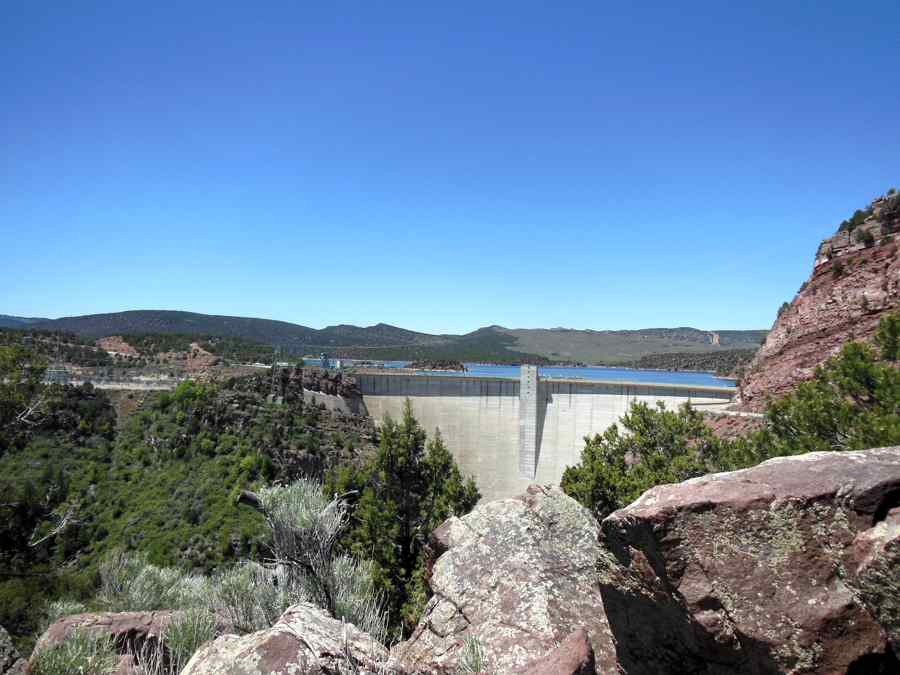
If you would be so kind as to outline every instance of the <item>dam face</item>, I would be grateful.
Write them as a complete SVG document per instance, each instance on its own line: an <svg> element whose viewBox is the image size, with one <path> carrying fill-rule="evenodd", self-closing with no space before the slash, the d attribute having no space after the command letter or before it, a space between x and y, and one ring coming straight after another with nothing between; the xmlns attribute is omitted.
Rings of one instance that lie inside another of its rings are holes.
<svg viewBox="0 0 900 675"><path fill-rule="evenodd" d="M378 373L355 375L368 413L378 422L386 415L400 420L406 398L410 400L415 417L431 438L437 428L464 475L472 474L485 500L508 497L521 493L531 483L558 484L566 467L579 463L585 437L601 433L623 415L635 400L653 405L660 400L671 410L689 400L698 409L717 409L730 404L734 390L729 388L572 380L540 380L535 367L523 366L520 380L499 378Z"/></svg>

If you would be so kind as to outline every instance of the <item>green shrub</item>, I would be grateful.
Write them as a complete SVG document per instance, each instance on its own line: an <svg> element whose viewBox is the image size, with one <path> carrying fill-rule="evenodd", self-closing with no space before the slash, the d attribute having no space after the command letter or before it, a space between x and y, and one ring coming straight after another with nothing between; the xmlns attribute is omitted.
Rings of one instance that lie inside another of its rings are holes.
<svg viewBox="0 0 900 675"><path fill-rule="evenodd" d="M792 393L768 403L763 429L730 442L715 438L703 423L701 415L686 405L675 412L666 410L660 403L655 410L643 403L634 403L621 422L627 433L620 434L616 423L603 434L587 439L579 464L565 470L561 487L600 518L630 503L654 485L677 482L705 473L749 467L771 457L795 455L815 451L846 451L900 444L900 371L894 363L900 358L900 315L895 313L883 316L874 340L881 352L857 341L846 344L839 354L816 369L813 379L798 385Z"/></svg>
<svg viewBox="0 0 900 675"><path fill-rule="evenodd" d="M380 643L386 642L388 634L387 616L383 594L376 587L374 564L370 561L360 561L348 555L338 556L333 562L332 573L334 581L334 617L351 623L369 634Z"/></svg>
<svg viewBox="0 0 900 675"><path fill-rule="evenodd" d="M215 616L206 609L194 608L186 611L180 616L174 619L166 628L163 634L162 641L169 657L170 667L174 673L180 673L195 652L204 644L216 638L216 623Z"/></svg>
<svg viewBox="0 0 900 675"><path fill-rule="evenodd" d="M209 607L222 616L240 633L248 633L270 627L289 606L308 599L298 587L290 583L282 568L270 568L255 562L247 561L222 570L212 578L210 586Z"/></svg>
<svg viewBox="0 0 900 675"><path fill-rule="evenodd" d="M591 510L598 520L633 501L649 488L662 483L672 483L702 475L721 466L722 443L704 423L702 414L686 403L676 411L667 410L661 402L654 409L643 402L635 402L621 420L622 433L618 422L602 433L587 439L578 465L566 468L561 483L563 490Z"/></svg>
<svg viewBox="0 0 900 675"><path fill-rule="evenodd" d="M320 482L303 477L289 485L266 488L259 493L260 507L271 533L271 546L274 559L286 577L277 586L296 598L307 599L328 611L335 618L348 621L367 631L380 642L385 641L387 621L382 592L376 586L373 563L361 562L348 555L340 555L337 546L339 537L348 521L348 505L341 498L327 499Z"/></svg>
<svg viewBox="0 0 900 675"><path fill-rule="evenodd" d="M428 597L428 590L422 582L423 553L428 534L451 515L462 516L473 508L480 496L473 480L463 475L437 432L430 440L413 416L411 406L407 399L402 419L398 422L386 417L380 428L379 446L376 454L361 470L345 466L329 474L326 481L326 493L353 495L351 526L343 537L342 546L357 557L372 560L376 589L387 599L392 631L398 634L415 626Z"/></svg>
<svg viewBox="0 0 900 675"><path fill-rule="evenodd" d="M458 659L458 664L459 672L464 673L483 673L486 669L486 661L483 646L480 640L476 637L467 637L464 640Z"/></svg>
<svg viewBox="0 0 900 675"><path fill-rule="evenodd" d="M85 630L75 630L61 642L53 646L39 650L34 656L30 675L111 675L116 667L118 658L112 637L98 635Z"/></svg>
<svg viewBox="0 0 900 675"><path fill-rule="evenodd" d="M99 566L100 588L96 598L97 604L107 611L119 612L128 611L148 611L160 609L184 609L199 606L205 602L208 592L208 583L204 578L185 574L173 568L159 567L149 563L146 554L117 551L104 558Z"/></svg>
<svg viewBox="0 0 900 675"><path fill-rule="evenodd" d="M74 600L64 599L49 602L45 608L43 626L44 630L57 620L63 617L87 612L88 608L82 603Z"/></svg>
<svg viewBox="0 0 900 675"><path fill-rule="evenodd" d="M875 238L871 231L867 230L858 230L856 233L855 238L857 242L863 244L867 248L873 246L875 242Z"/></svg>

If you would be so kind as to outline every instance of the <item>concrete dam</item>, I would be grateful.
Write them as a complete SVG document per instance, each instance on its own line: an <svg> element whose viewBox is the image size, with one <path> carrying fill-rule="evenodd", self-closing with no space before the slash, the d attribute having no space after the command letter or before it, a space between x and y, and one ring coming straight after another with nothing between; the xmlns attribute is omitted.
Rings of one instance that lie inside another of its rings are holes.
<svg viewBox="0 0 900 675"><path fill-rule="evenodd" d="M579 462L585 437L601 433L618 420L636 400L652 405L661 400L671 410L688 401L700 410L719 410L729 405L736 390L727 387L540 378L535 366L521 366L519 380L501 377L428 375L386 371L353 373L359 391L351 396L328 394L303 386L303 398L343 413L369 415L378 423L387 415L400 420L406 398L410 400L415 417L431 438L438 428L446 445L455 458L463 474L473 476L485 500L519 495L530 483L558 484L566 467ZM88 381L101 389L147 390L173 389L181 379L137 378L118 380L66 377L73 385Z"/></svg>
<svg viewBox="0 0 900 675"><path fill-rule="evenodd" d="M576 380L539 379L536 366L522 366L520 380L485 377L427 375L381 372L355 375L366 411L378 422L386 414L400 420L406 398L410 400L415 417L431 437L437 428L464 475L473 475L485 500L520 494L530 483L559 483L565 467L579 462L585 436L601 433L623 415L634 401L642 401L654 406L660 400L671 410L688 401L698 409L719 410L731 403L733 388Z"/></svg>

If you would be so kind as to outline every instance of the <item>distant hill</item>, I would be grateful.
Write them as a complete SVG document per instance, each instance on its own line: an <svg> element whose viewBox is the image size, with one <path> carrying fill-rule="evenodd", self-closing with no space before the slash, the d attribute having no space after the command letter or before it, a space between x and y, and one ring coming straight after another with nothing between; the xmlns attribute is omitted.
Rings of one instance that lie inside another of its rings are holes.
<svg viewBox="0 0 900 675"><path fill-rule="evenodd" d="M756 350L766 337L766 330L726 331L705 331L689 327L610 331L577 330L560 328L548 329L511 329L495 326L494 330L514 338L516 342L514 350L540 354L556 361L575 361L593 363L628 363L647 355L678 353L704 353L742 349Z"/></svg>
<svg viewBox="0 0 900 675"><path fill-rule="evenodd" d="M6 315L0 315L0 328L25 328L43 322L49 321L49 319L43 318L31 318Z"/></svg>
<svg viewBox="0 0 900 675"><path fill-rule="evenodd" d="M318 329L282 321L165 310L135 310L123 312L68 317L52 320L34 320L30 327L51 330L63 330L93 338L116 335L182 334L241 338L279 347L292 354L326 351L336 356L373 359L482 361L512 363L580 362L606 364L625 364L650 354L717 352L738 349L756 349L765 336L765 331L706 331L693 328L660 328L624 331L602 331L561 329L511 329L500 326L488 326L463 335L435 335L408 330L382 323L365 327L344 324Z"/></svg>
<svg viewBox="0 0 900 675"><path fill-rule="evenodd" d="M368 346L429 343L442 338L382 324L363 328L346 325L332 326L319 330L296 324L276 320L203 314L168 310L134 310L123 312L66 317L54 320L45 320L35 325L42 329L63 330L94 337L113 335L180 334L197 334L244 338L293 350L305 349L311 345Z"/></svg>

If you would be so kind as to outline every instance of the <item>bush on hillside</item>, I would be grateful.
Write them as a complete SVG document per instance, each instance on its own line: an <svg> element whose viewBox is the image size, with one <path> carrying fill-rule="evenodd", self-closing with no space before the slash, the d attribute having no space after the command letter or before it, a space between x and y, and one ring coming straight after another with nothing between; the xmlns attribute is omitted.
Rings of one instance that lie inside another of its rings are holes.
<svg viewBox="0 0 900 675"><path fill-rule="evenodd" d="M871 231L867 230L858 230L856 233L855 238L857 242L863 244L867 248L873 246L875 242L875 238Z"/></svg>
<svg viewBox="0 0 900 675"><path fill-rule="evenodd" d="M675 411L667 410L661 402L654 408L642 402L635 402L622 418L620 423L613 424L603 433L587 439L578 465L566 468L561 483L563 490L591 510L598 520L633 501L649 488L659 484L677 482L706 473L719 467L723 444L704 423L702 414L686 403Z"/></svg>
<svg viewBox="0 0 900 675"><path fill-rule="evenodd" d="M84 630L74 630L64 641L42 650L36 654L30 670L31 675L112 675L116 667L118 658L112 638L108 636L103 636Z"/></svg>

